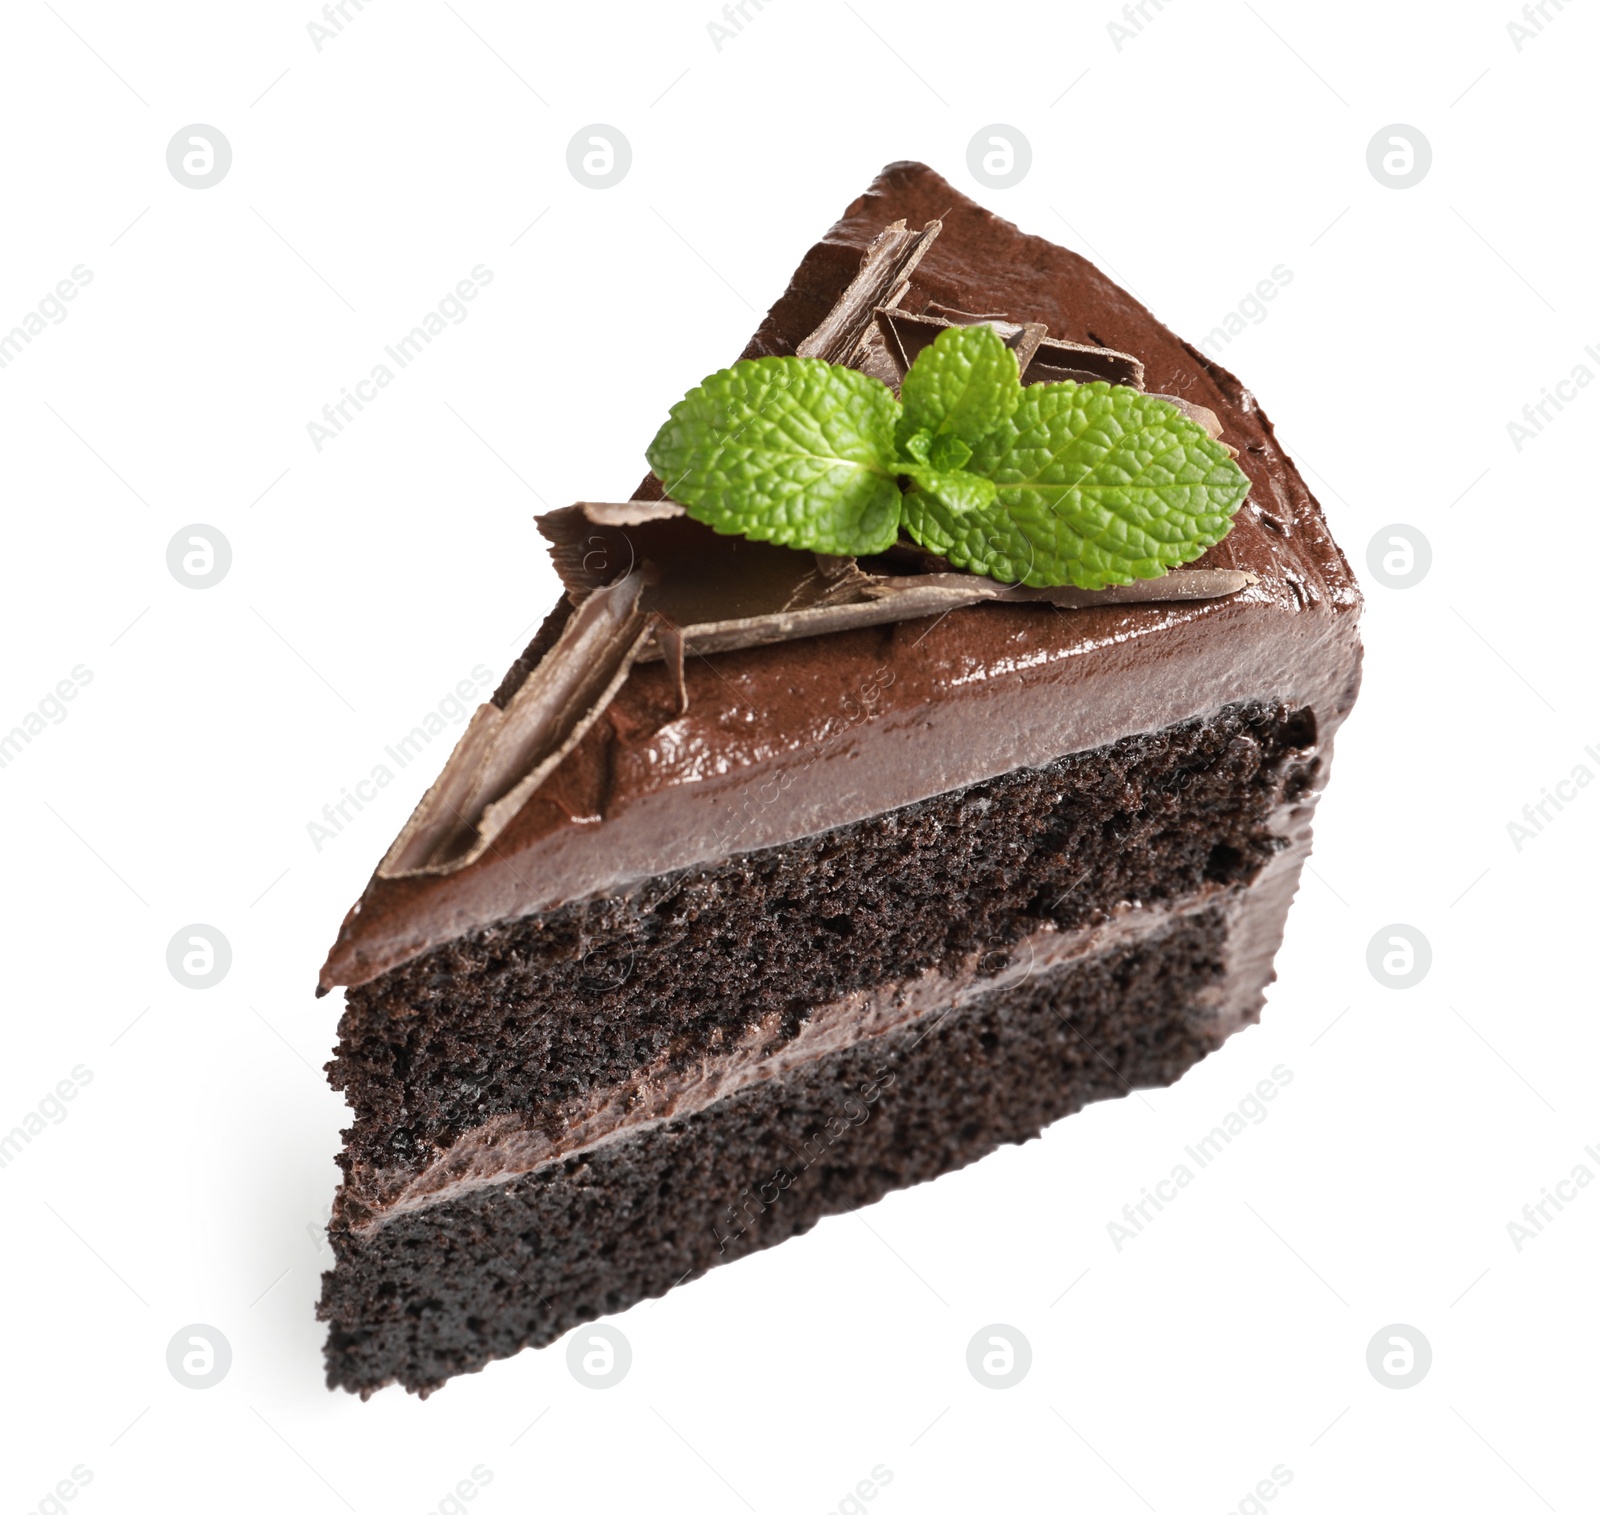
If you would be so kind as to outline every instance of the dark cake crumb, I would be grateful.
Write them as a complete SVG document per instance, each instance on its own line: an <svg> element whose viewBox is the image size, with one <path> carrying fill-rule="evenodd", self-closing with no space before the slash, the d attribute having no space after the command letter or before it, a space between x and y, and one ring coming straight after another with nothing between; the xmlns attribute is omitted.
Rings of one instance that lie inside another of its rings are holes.
<svg viewBox="0 0 1600 1515"><path fill-rule="evenodd" d="M658 1295L718 1264L803 1234L825 1216L847 1211L975 1161L1005 1143L1021 1143L1087 1103L1173 1082L1211 1048L1200 1008L1225 977L1226 920L1217 907L1178 917L1153 938L973 999L927 1028L917 1025L859 1044L680 1118L357 1234L337 1224L330 1231L338 1267L325 1275L319 1315L329 1322L328 1383L366 1395L395 1380L422 1394L524 1347L546 1345L574 1326Z"/></svg>
<svg viewBox="0 0 1600 1515"><path fill-rule="evenodd" d="M1002 970L1007 948L1051 922L1063 930L1096 923L1122 902L1156 905L1186 899L1205 885L1247 885L1282 844L1272 827L1273 812L1314 788L1318 763L1311 712L1253 703L1004 776L801 841L655 878L627 893L477 930L348 992L331 1078L356 1108L343 1165L419 1166L492 1114L544 1112L552 1136L561 1128L561 1106L663 1057L674 1068L692 1064L772 1013L792 1037L818 1004L978 956L989 975Z"/></svg>

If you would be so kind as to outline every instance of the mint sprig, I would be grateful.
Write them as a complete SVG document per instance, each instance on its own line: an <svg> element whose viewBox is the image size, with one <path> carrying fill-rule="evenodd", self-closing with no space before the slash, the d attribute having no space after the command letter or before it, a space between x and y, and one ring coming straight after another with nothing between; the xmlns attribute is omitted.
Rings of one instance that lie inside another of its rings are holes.
<svg viewBox="0 0 1600 1515"><path fill-rule="evenodd" d="M714 530L829 554L863 556L887 550L903 529L915 542L969 571L1037 587L1072 584L1089 590L1159 576L1171 567L1192 561L1227 533L1249 483L1226 449L1169 402L1130 388L1098 382L1022 386L1015 356L989 325L946 328L911 364L898 401L885 385L852 369L800 357L747 360L712 375L677 404L646 453L651 467L673 499Z"/></svg>

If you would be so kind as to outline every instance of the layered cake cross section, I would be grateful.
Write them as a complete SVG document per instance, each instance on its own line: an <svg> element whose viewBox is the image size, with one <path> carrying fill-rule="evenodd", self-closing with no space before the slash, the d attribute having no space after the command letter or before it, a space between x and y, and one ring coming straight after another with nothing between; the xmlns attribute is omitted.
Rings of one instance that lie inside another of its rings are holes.
<svg viewBox="0 0 1600 1515"><path fill-rule="evenodd" d="M320 987L346 990L332 1080L352 1104L323 1296L329 1382L366 1395L392 1381L421 1392L849 1210L1023 1140L1088 1102L1171 1081L1259 1014L1337 731L1359 684L1358 592L1318 508L1250 394L1078 255L1017 231L919 164L891 164L805 258L745 356L818 356L895 386L940 329L986 321L1016 355L1023 383L1100 382L1164 394L1233 451L1251 487L1228 535L1193 566L1121 591L1038 590L959 573L904 545L874 559L838 560L714 533L673 506L653 479L624 505L574 507L541 522L567 590L374 875L330 953Z"/></svg>

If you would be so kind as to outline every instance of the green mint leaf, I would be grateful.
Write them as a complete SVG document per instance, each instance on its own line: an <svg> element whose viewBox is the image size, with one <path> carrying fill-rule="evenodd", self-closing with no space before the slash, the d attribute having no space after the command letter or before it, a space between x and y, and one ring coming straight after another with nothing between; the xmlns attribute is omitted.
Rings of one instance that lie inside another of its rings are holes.
<svg viewBox="0 0 1600 1515"><path fill-rule="evenodd" d="M900 389L903 413L896 436L903 450L912 435L925 430L937 441L946 434L976 448L980 439L1007 421L1016 410L1022 394L1016 357L989 325L978 325L946 328L915 358Z"/></svg>
<svg viewBox="0 0 1600 1515"><path fill-rule="evenodd" d="M997 493L992 507L955 511L933 490L917 490L904 499L904 524L913 539L962 568L1038 588L1068 583L1090 590L1160 576L1169 568L1192 561L1226 534L1250 484L1225 448L1168 403L1127 386L1065 383L1028 386L1012 416L975 444L969 470L993 480Z"/></svg>
<svg viewBox="0 0 1600 1515"><path fill-rule="evenodd" d="M739 362L710 376L676 405L647 450L648 462L671 498L715 531L836 555L865 555L885 550L897 536L901 504L894 436L899 407L886 385L859 372L812 359L769 357Z"/></svg>
<svg viewBox="0 0 1600 1515"><path fill-rule="evenodd" d="M901 452L918 464L930 464L930 452L933 440L932 434L925 430L918 430L907 436L901 446Z"/></svg>
<svg viewBox="0 0 1600 1515"><path fill-rule="evenodd" d="M932 440L926 460L934 467L945 471L961 470L971 460L973 448L954 434L943 433Z"/></svg>
<svg viewBox="0 0 1600 1515"><path fill-rule="evenodd" d="M963 470L942 470L931 467L916 466L903 471L917 485L917 490L933 497L950 516L957 517L994 506L997 488L991 480ZM912 497L908 497L906 503L909 508Z"/></svg>

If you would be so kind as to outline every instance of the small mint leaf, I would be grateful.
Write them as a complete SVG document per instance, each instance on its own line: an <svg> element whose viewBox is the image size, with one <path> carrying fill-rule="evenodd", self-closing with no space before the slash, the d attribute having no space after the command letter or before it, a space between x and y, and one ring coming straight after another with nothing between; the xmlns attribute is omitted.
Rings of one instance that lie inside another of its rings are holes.
<svg viewBox="0 0 1600 1515"><path fill-rule="evenodd" d="M921 466L904 470L917 486L917 490L930 496L952 516L958 517L991 507L996 500L996 487L992 481L976 474L957 469L945 470ZM908 496L906 501L908 508L914 495Z"/></svg>
<svg viewBox="0 0 1600 1515"><path fill-rule="evenodd" d="M945 471L962 470L971 459L973 450L965 441L950 433L943 433L934 439L928 451L927 460L933 467Z"/></svg>
<svg viewBox="0 0 1600 1515"><path fill-rule="evenodd" d="M935 439L948 434L975 448L982 437L1002 424L1015 412L1022 395L1017 359L990 325L980 324L945 329L914 360L901 387L903 415L896 434L902 448L917 431L929 431Z"/></svg>
<svg viewBox="0 0 1600 1515"><path fill-rule="evenodd" d="M918 464L928 464L930 460L930 450L933 439L931 433L925 430L918 430L907 437L901 448L902 452Z"/></svg>
<svg viewBox="0 0 1600 1515"><path fill-rule="evenodd" d="M956 567L1039 588L1070 583L1088 590L1160 576L1169 568L1192 561L1229 532L1232 516L1248 492L1249 482L1225 448L1167 402L1125 386L1065 383L1028 386L1014 415L975 445L969 468L993 481L997 492L992 507L955 511L933 490L919 490L905 497L904 524L917 543L948 558Z"/></svg>
<svg viewBox="0 0 1600 1515"><path fill-rule="evenodd" d="M889 389L877 379L814 359L769 357L739 362L710 376L676 405L646 452L650 465L672 499L713 530L835 555L863 555L884 551L897 536L901 499L893 438L899 407Z"/></svg>

